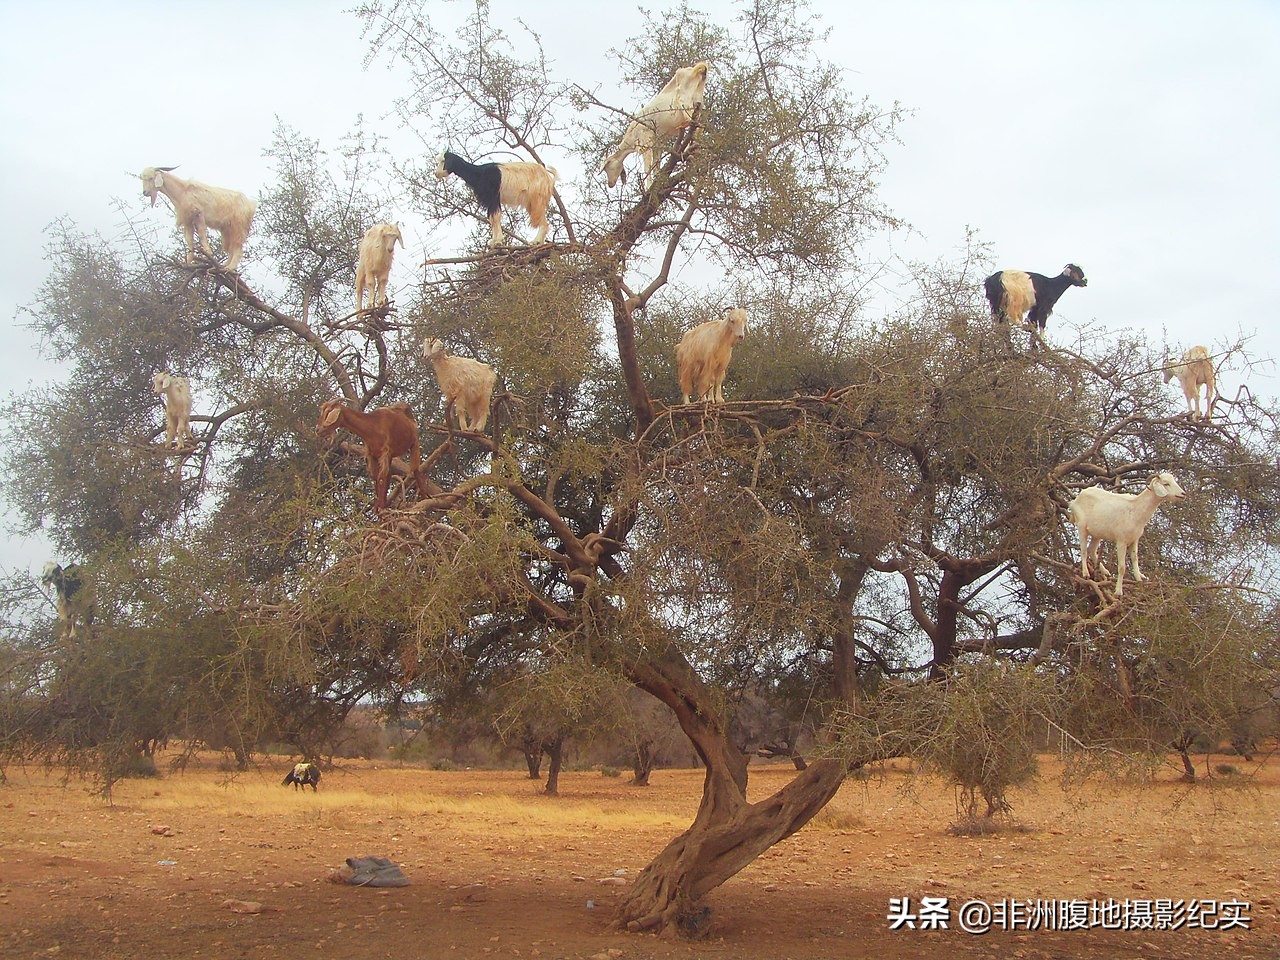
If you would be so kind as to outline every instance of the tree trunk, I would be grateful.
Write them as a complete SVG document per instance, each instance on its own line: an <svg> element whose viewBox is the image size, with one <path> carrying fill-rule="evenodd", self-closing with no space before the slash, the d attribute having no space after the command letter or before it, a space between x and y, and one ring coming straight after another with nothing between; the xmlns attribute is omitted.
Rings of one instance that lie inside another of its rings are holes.
<svg viewBox="0 0 1280 960"><path fill-rule="evenodd" d="M1184 779L1188 781L1196 781L1196 774L1193 763L1189 755L1189 749L1194 740L1191 736L1184 735L1174 742L1174 747L1180 754L1184 769Z"/></svg>
<svg viewBox="0 0 1280 960"><path fill-rule="evenodd" d="M712 698L694 669L679 652L671 648L655 659L630 666L632 682L670 706L706 768L702 801L692 826L672 841L640 874L621 900L615 923L631 931L669 928L673 923L683 935L694 937L706 934L709 911L699 905L707 894L776 843L797 831L832 798L845 778L848 766L840 760L817 760L776 794L756 803L746 802L747 759L733 746L720 723Z"/></svg>
<svg viewBox="0 0 1280 960"><path fill-rule="evenodd" d="M703 801L693 824L673 841L639 874L634 885L627 889L619 909L617 923L632 932L674 926L685 936L696 937L706 934L709 911L699 904L708 893L741 870L769 848L797 831L830 801L846 777L847 766L841 761L820 759L776 794L756 803L747 803L744 794L732 778L708 768Z"/></svg>
<svg viewBox="0 0 1280 960"><path fill-rule="evenodd" d="M928 679L934 683L944 678L956 655L960 610L959 598L961 590L999 566L995 560L983 558L960 560L946 558L938 562L943 570L936 607L935 631L933 636L934 656Z"/></svg>
<svg viewBox="0 0 1280 960"><path fill-rule="evenodd" d="M533 737L528 737L521 742L521 749L527 765L529 779L536 780L540 778L540 769L543 753L542 746L538 739Z"/></svg>
<svg viewBox="0 0 1280 960"><path fill-rule="evenodd" d="M653 766L653 745L651 741L641 739L637 744L633 764L634 774L632 784L638 786L648 786L650 776Z"/></svg>
<svg viewBox="0 0 1280 960"><path fill-rule="evenodd" d="M562 764L564 737L558 736L553 739L549 739L543 742L543 746L549 759L548 779L544 788L544 794L551 796L558 796L558 779Z"/></svg>

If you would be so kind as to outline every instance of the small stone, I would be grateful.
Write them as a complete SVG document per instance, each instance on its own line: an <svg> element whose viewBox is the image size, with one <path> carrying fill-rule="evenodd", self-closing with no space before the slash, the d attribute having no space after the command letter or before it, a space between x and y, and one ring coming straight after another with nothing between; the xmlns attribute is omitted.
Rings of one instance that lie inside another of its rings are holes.
<svg viewBox="0 0 1280 960"><path fill-rule="evenodd" d="M263 908L263 904L259 902L247 901L232 899L227 899L222 903L222 907L240 914L258 914L262 912Z"/></svg>

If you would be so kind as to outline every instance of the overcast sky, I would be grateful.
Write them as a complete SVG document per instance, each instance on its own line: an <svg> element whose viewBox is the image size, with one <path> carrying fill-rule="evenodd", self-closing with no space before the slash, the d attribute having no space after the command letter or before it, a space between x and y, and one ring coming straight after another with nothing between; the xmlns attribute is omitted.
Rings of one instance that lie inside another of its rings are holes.
<svg viewBox="0 0 1280 960"><path fill-rule="evenodd" d="M957 255L971 226L992 247L998 266L1056 274L1068 260L1083 266L1090 286L1067 292L1049 323L1049 338L1071 323L1140 329L1181 349L1194 343L1223 344L1243 331L1263 358L1280 353L1274 262L1280 251L1280 2L1139 0L817 2L813 5L832 29L826 54L846 69L850 90L911 111L890 154L880 196L913 230L893 237L892 249L904 258L931 261ZM137 214L146 210L136 173L146 165L181 164L180 174L260 195L269 169L262 156L278 120L332 147L363 113L366 126L391 138L390 149L419 149L397 135L388 102L404 88L381 62L365 71L358 21L329 0L298 2L0 2L0 203L10 227L0 235L0 382L18 392L55 374L26 330L23 313L44 278L45 227L62 216L109 239L125 232L117 199ZM494 19L514 29L516 15L531 20L559 76L593 86L619 106L639 106L635 94L621 91L606 52L639 27L637 8L592 2L491 0ZM12 539L0 549L0 566L38 569L49 556L46 545ZM1273 371L1249 374L1256 393L1276 395ZM433 238L408 236L407 264L433 245ZM728 21L730 4L688 1ZM159 206L148 215L172 230L172 212ZM1233 396L1241 374L1222 373L1222 390ZM888 275L884 296L905 298Z"/></svg>

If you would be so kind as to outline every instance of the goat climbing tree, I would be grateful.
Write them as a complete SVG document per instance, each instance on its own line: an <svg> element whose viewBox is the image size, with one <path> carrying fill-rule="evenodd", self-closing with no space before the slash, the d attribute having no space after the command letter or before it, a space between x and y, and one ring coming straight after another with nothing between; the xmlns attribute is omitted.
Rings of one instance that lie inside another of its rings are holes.
<svg viewBox="0 0 1280 960"><path fill-rule="evenodd" d="M1246 706L1240 693L1275 661L1269 553L1278 538L1275 414L1242 395L1211 421L1191 422L1158 380L1161 346L1092 336L1086 329L1066 349L1008 351L987 319L980 280L989 270L978 249L959 263L921 271L913 306L871 324L860 307L862 241L874 230L896 226L875 196L897 116L848 94L847 77L822 61L822 36L793 0L755 0L732 27L682 8L653 18L619 58L632 84L628 102L605 106L596 86L554 80L534 39L524 54L478 7L453 37L415 6L369 4L358 11L374 56L394 59L412 73L402 118L426 142L476 159L513 157L558 165L561 191L554 200L551 245L482 252L488 225L469 193L433 176L434 154L404 161L399 204L411 206L436 237L475 224L410 292L397 262L395 304L353 316L349 308L357 242L368 224L385 218L387 201L367 193L372 152L357 138L335 165L293 131L282 130L273 151L279 182L263 199L242 275L188 265L148 241L143 262L65 229L44 295L32 309L55 350L74 363L66 383L20 399L9 412L7 489L32 525L45 525L67 552L92 559L101 609L90 644L155 657L136 638L162 638L172 677L150 719L178 730L194 703L222 708L249 743L267 731L310 746L360 700L436 705L544 686L506 713L531 704L586 723L621 682L667 707L706 768L704 796L693 823L652 860L623 896L617 924L632 929L706 930L705 897L756 857L802 827L830 800L855 765L911 752L946 770L996 811L1027 766L1012 741L1026 737L1032 711L1069 728L1082 742L1117 736L1160 743L1170 732L1235 723ZM1176 473L1189 500L1154 520L1142 548L1153 582L1117 601L1104 584L1081 580L1062 516L1072 492L1097 481L1144 482L1154 468ZM319 403L337 393L361 407L408 401L420 423L428 484L394 494L389 514L370 512L371 489L357 445L322 446L313 436ZM608 191L599 168L628 118L680 65L712 63L705 105L646 182ZM814 742L809 761L773 796L749 800L745 745L732 729L742 691L767 688L802 708ZM741 304L750 314L747 339L735 351L724 403L681 405L671 351L685 329ZM418 348L426 335L492 364L502 377L488 436L458 433L446 424L430 367ZM59 723L31 723L51 744L104 715L128 715L124 681L106 704L74 652L50 652L48 696L24 701ZM181 370L198 385L196 458L207 467L175 478L158 452L146 385L153 368ZM68 465L34 490L15 479L46 462ZM1002 703L1002 710L941 708L932 690L953 703ZM40 416L52 428L35 439L19 426ZM1044 695L961 698L963 689ZM121 743L148 724L120 723Z"/></svg>

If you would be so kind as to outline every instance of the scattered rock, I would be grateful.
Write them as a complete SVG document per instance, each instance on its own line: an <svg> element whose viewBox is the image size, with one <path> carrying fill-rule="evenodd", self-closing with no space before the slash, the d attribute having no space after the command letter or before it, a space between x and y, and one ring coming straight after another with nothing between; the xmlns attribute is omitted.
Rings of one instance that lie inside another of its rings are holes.
<svg viewBox="0 0 1280 960"><path fill-rule="evenodd" d="M167 825L153 825L151 828L151 833L156 835L168 837L175 835L172 827Z"/></svg>
<svg viewBox="0 0 1280 960"><path fill-rule="evenodd" d="M222 907L238 914L258 914L262 912L264 908L262 902L246 901L235 899L228 899L222 902Z"/></svg>

